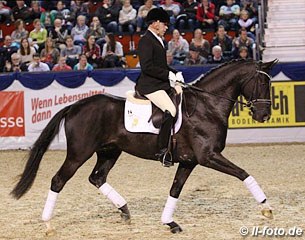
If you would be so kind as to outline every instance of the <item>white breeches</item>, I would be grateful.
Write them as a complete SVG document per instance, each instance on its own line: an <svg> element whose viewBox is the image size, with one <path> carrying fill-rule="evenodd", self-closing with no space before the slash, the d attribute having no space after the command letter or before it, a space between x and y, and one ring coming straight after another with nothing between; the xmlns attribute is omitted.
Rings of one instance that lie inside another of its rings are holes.
<svg viewBox="0 0 305 240"><path fill-rule="evenodd" d="M164 112L166 111L166 110L170 112L173 117L177 116L176 115L176 110L175 106L170 98L167 93L163 90L158 90L158 91L145 95L148 99L158 107Z"/></svg>

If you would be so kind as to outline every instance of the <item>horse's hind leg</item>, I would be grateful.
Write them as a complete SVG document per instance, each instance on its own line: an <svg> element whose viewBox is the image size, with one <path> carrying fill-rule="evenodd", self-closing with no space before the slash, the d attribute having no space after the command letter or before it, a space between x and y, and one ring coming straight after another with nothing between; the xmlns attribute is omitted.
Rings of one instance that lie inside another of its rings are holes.
<svg viewBox="0 0 305 240"><path fill-rule="evenodd" d="M97 152L97 162L89 178L90 183L91 183L99 189L121 212L121 217L126 223L130 223L130 213L127 204L126 200L114 189L106 182L108 174L112 168L115 164L122 151L114 147L109 147L111 148L106 148Z"/></svg>
<svg viewBox="0 0 305 240"><path fill-rule="evenodd" d="M205 160L202 165L230 175L236 177L242 181L243 181L248 190L250 191L253 196L260 205L262 209L262 213L265 217L269 218L273 217L271 208L268 203L265 194L258 184L255 179L251 176L244 170L240 168L231 162L219 153L214 153L210 155L206 162Z"/></svg>

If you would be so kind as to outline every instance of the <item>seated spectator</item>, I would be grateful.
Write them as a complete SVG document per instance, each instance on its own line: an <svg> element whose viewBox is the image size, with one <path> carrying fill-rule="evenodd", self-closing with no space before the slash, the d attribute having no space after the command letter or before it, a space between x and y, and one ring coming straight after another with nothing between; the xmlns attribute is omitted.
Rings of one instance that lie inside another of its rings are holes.
<svg viewBox="0 0 305 240"><path fill-rule="evenodd" d="M239 54L239 48L243 46L247 47L248 51L248 54L251 58L252 56L252 47L254 42L253 39L247 36L247 30L243 28L239 30L239 37L235 38L233 41L233 46L232 51L234 58L238 58Z"/></svg>
<svg viewBox="0 0 305 240"><path fill-rule="evenodd" d="M44 46L47 36L47 30L44 28L42 28L41 24L39 19L35 19L33 23L34 29L30 32L29 36L31 39L31 45L35 47L36 51L40 52L41 50Z"/></svg>
<svg viewBox="0 0 305 240"><path fill-rule="evenodd" d="M17 0L16 2L16 6L15 6L12 8L13 18L15 22L17 19L21 19L22 20L26 23L32 22L31 21L31 13L30 9L25 3L23 0Z"/></svg>
<svg viewBox="0 0 305 240"><path fill-rule="evenodd" d="M36 19L41 19L41 14L45 12L45 9L40 6L40 2L38 1L32 1L30 10L31 12L30 18L30 22L32 22Z"/></svg>
<svg viewBox="0 0 305 240"><path fill-rule="evenodd" d="M69 21L66 20L70 17L70 10L66 8L63 2L64 1L57 1L56 5L56 9L55 10L51 10L50 15L51 13L51 18L56 19L61 19L63 23L64 24L65 24Z"/></svg>
<svg viewBox="0 0 305 240"><path fill-rule="evenodd" d="M89 70L89 71L93 70L93 66L87 62L87 58L86 55L82 54L83 55L80 55L79 59L79 63L74 66L73 70Z"/></svg>
<svg viewBox="0 0 305 240"><path fill-rule="evenodd" d="M258 20L258 0L241 0L240 2L241 10L245 10L248 11L249 15L249 18L252 20L253 24L256 24Z"/></svg>
<svg viewBox="0 0 305 240"><path fill-rule="evenodd" d="M255 36L254 31L255 33L255 28L253 20L249 18L249 14L247 10L242 10L240 14L240 17L238 21L238 27L241 28L245 28L247 31L248 36L255 40Z"/></svg>
<svg viewBox="0 0 305 240"><path fill-rule="evenodd" d="M198 48L194 47L195 46L190 46L189 51L189 53L187 57L185 58L184 63L183 65L188 66L198 65L202 65L206 63L207 63L207 59L203 58L205 57L200 56L200 52L199 52Z"/></svg>
<svg viewBox="0 0 305 240"><path fill-rule="evenodd" d="M166 51L167 63L169 66L174 66L181 65L181 62L179 60L175 59L174 58L172 53L168 50Z"/></svg>
<svg viewBox="0 0 305 240"><path fill-rule="evenodd" d="M85 0L74 0L76 1L71 1L70 10L70 16L69 20L74 26L75 24L75 18L76 20L79 15L82 15L86 17L86 19L88 19L90 15L89 9L89 5L91 2L92 1L86 2L83 1Z"/></svg>
<svg viewBox="0 0 305 240"><path fill-rule="evenodd" d="M21 39L24 38L28 37L28 31L24 28L24 24L23 20L19 19L15 21L15 29L12 33L11 35L13 43L14 44L19 48L20 46Z"/></svg>
<svg viewBox="0 0 305 240"><path fill-rule="evenodd" d="M118 31L118 22L119 10L120 10L116 4L111 4L111 1L109 0L103 0L103 5L99 7L96 11L96 16L98 16L102 25L107 32L117 33Z"/></svg>
<svg viewBox="0 0 305 240"><path fill-rule="evenodd" d="M171 32L175 29L176 18L179 14L180 13L180 9L179 5L172 0L165 0L163 4L160 5L160 7L164 9L168 14L170 18L169 29L170 33Z"/></svg>
<svg viewBox="0 0 305 240"><path fill-rule="evenodd" d="M228 30L232 30L236 31L238 26L237 24L238 18L240 14L240 9L239 5L236 4L235 5L233 0L227 0L226 3L226 5L221 6L219 11L219 15L220 19L218 22L218 25L223 25L228 32Z"/></svg>
<svg viewBox="0 0 305 240"><path fill-rule="evenodd" d="M18 50L18 54L20 55L21 63L24 64L29 65L33 58L33 56L36 52L35 48L31 46L30 45L28 39L29 38L22 38L21 41L20 48Z"/></svg>
<svg viewBox="0 0 305 240"><path fill-rule="evenodd" d="M20 55L17 53L13 53L11 56L11 61L7 60L4 67L3 72L16 72L25 71L26 69L22 64L20 60Z"/></svg>
<svg viewBox="0 0 305 240"><path fill-rule="evenodd" d="M183 38L180 34L179 30L175 29L172 34L172 38L168 43L168 49L173 55L174 59L176 59L180 61L183 61L189 51L189 44L186 39Z"/></svg>
<svg viewBox="0 0 305 240"><path fill-rule="evenodd" d="M113 34L112 33L108 33L106 36L106 44L104 44L102 53L103 63L103 68L107 68L120 67L123 65L121 60L123 56L123 48L121 43L115 40L115 38Z"/></svg>
<svg viewBox="0 0 305 240"><path fill-rule="evenodd" d="M249 55L248 48L244 46L241 46L239 49L239 54L238 58L241 59L249 59Z"/></svg>
<svg viewBox="0 0 305 240"><path fill-rule="evenodd" d="M226 32L224 26L220 25L219 25L215 36L212 41L212 47L216 46L217 45L221 46L224 58L228 60L232 58L232 39Z"/></svg>
<svg viewBox="0 0 305 240"><path fill-rule="evenodd" d="M100 46L101 50L103 46L106 41L105 40L106 33L105 29L101 26L99 19L97 16L94 16L90 25L90 27L87 32L86 34L86 38L87 40L88 36L94 36L95 38L96 44L98 44Z"/></svg>
<svg viewBox="0 0 305 240"><path fill-rule="evenodd" d="M190 45L194 46L194 47L198 48L200 55L207 59L210 53L210 42L205 39L204 39L202 30L198 28L199 29L196 29L194 33L194 37L191 41Z"/></svg>
<svg viewBox="0 0 305 240"><path fill-rule="evenodd" d="M98 68L100 63L101 57L101 50L99 46L95 42L95 37L91 35L89 35L86 43L83 47L83 54L85 54L87 58L88 63L90 63L93 67L94 68Z"/></svg>
<svg viewBox="0 0 305 240"><path fill-rule="evenodd" d="M176 20L177 24L176 24L180 30L185 29L190 29L188 30L194 31L195 27L197 24L196 13L197 15L198 3L194 0L187 0L182 3L182 7L183 11L182 11L180 16L179 14Z"/></svg>
<svg viewBox="0 0 305 240"><path fill-rule="evenodd" d="M50 29L49 33L49 37L51 37L55 44L55 47L61 49L65 48L65 40L68 35L68 30L64 27L62 25L62 20L58 18L54 20L54 26Z"/></svg>
<svg viewBox="0 0 305 240"><path fill-rule="evenodd" d="M45 43L45 48L41 50L40 59L41 61L48 64L50 68L51 69L52 69L54 65L58 62L58 59L60 54L58 49L56 48L55 47L54 40L53 42L52 38L48 37Z"/></svg>
<svg viewBox="0 0 305 240"><path fill-rule="evenodd" d="M136 20L137 12L133 7L130 2L130 0L124 0L122 8L119 13L119 32L121 33L126 32L130 32L128 33L133 34L135 30L136 24Z"/></svg>
<svg viewBox="0 0 305 240"><path fill-rule="evenodd" d="M7 5L6 7L6 1L0 1L0 23L10 23L13 19L12 15L11 10Z"/></svg>
<svg viewBox="0 0 305 240"><path fill-rule="evenodd" d="M82 15L79 15L77 18L77 24L72 28L71 35L73 38L74 44L83 46L84 45L86 41L85 37L88 30L89 29L87 25L86 24L86 17Z"/></svg>
<svg viewBox="0 0 305 240"><path fill-rule="evenodd" d="M54 24L54 20L56 20L52 17L54 16L51 16L50 11L44 11L46 12L42 12L41 15L40 19L41 23L47 30L51 29L51 28Z"/></svg>
<svg viewBox="0 0 305 240"><path fill-rule="evenodd" d="M198 22L199 28L204 29L210 29L215 27L214 23L215 13L215 5L207 0L201 0L201 2L198 6L196 16L196 18Z"/></svg>
<svg viewBox="0 0 305 240"><path fill-rule="evenodd" d="M212 56L209 57L208 62L208 63L213 64L217 64L224 63L226 61L224 57L223 56L221 46L217 45L212 48Z"/></svg>
<svg viewBox="0 0 305 240"><path fill-rule="evenodd" d="M146 19L148 12L152 9L157 7L154 5L153 4L153 0L145 0L143 6L142 4L138 10L137 21L137 25L136 32L140 32L147 29Z"/></svg>
<svg viewBox="0 0 305 240"><path fill-rule="evenodd" d="M12 54L17 52L18 51L18 47L16 45L12 45L12 39L10 35L6 35L4 38L4 42L3 46L0 47L0 70L2 70L6 61L10 61L11 60L11 56Z"/></svg>
<svg viewBox="0 0 305 240"><path fill-rule="evenodd" d="M75 45L74 46L73 39L71 36L67 36L66 41L66 48L61 50L61 56L62 56L66 57L66 61L68 65L72 68L78 63L79 55L81 55L82 51L81 47L77 45Z"/></svg>
<svg viewBox="0 0 305 240"><path fill-rule="evenodd" d="M60 56L58 62L52 69L52 71L70 71L73 69L68 65L66 63L66 57Z"/></svg>
<svg viewBox="0 0 305 240"><path fill-rule="evenodd" d="M41 72L50 71L50 70L49 66L45 63L41 62L39 53L35 53L33 56L33 60L28 67L28 71L31 72Z"/></svg>

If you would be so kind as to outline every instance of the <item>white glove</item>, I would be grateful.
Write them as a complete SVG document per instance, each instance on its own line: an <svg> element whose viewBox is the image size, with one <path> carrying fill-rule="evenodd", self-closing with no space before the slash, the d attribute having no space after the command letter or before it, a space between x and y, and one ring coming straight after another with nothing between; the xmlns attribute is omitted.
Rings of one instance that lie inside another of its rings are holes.
<svg viewBox="0 0 305 240"><path fill-rule="evenodd" d="M181 73L180 71L176 73L176 77L177 81L182 82L184 83L185 81L184 80L184 76L183 78L182 71Z"/></svg>
<svg viewBox="0 0 305 240"><path fill-rule="evenodd" d="M169 71L168 80L169 78L170 82L174 83L178 80L175 73L171 71Z"/></svg>

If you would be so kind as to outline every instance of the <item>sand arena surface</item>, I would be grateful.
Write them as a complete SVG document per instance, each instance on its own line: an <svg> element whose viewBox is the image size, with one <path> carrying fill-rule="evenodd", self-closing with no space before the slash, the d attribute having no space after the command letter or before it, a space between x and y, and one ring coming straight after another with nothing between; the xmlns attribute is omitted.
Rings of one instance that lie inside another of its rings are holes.
<svg viewBox="0 0 305 240"><path fill-rule="evenodd" d="M224 154L229 159L255 177L257 181L265 192L274 210L274 219L270 220L263 218L255 201L241 181L232 177L216 171L198 166L187 181L181 194L177 209L174 216L175 221L182 227L183 232L177 235L170 233L167 226L163 226L160 222L161 215L177 166L169 168L164 168L157 162L142 160L126 154L122 155L109 175L108 182L127 200L132 217L132 221L129 226L121 222L119 211L94 187L89 183L88 178L95 164L95 156L82 166L59 195L52 223L58 233L52 237L45 237L45 224L40 220L51 179L63 162L65 155L65 151L48 151L41 163L35 183L29 192L18 201L11 198L9 194L16 182L16 176L22 172L25 161L26 151L0 151L0 190L1 194L0 215L0 239L86 239L127 240L158 239L193 240L244 239L239 233L239 229L244 225L252 231L253 226L281 227L287 229L297 226L305 230L305 144L289 145L254 146L230 146L225 149ZM280 239L305 239L305 232L302 237L285 237ZM246 239L271 239L271 237L264 238L248 236Z"/></svg>

